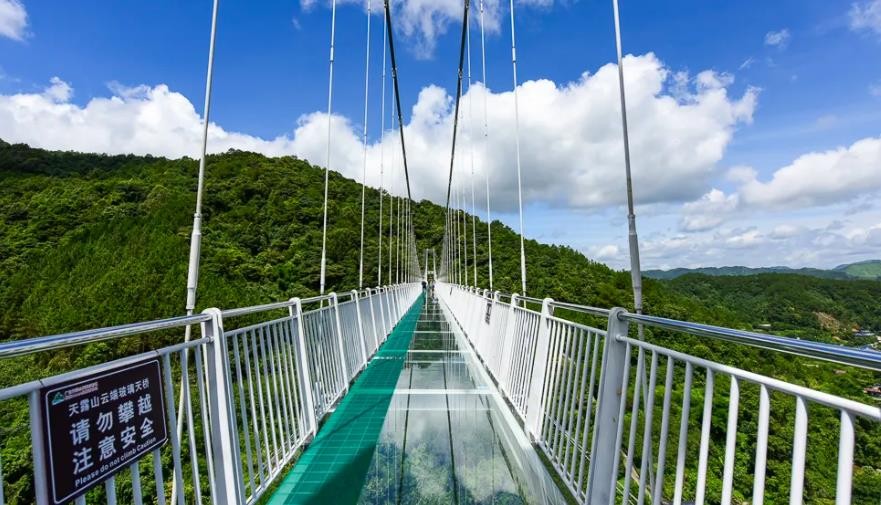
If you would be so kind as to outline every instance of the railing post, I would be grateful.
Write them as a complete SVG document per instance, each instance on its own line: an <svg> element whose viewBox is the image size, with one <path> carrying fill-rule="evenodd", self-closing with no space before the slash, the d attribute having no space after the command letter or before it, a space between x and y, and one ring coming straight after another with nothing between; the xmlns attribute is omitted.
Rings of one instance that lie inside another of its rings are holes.
<svg viewBox="0 0 881 505"><path fill-rule="evenodd" d="M502 345L502 355L499 367L499 386L503 393L508 397L508 391L507 391L510 368L509 364L515 332L516 314L515 310L519 296L516 292L511 297L505 330Z"/></svg>
<svg viewBox="0 0 881 505"><path fill-rule="evenodd" d="M229 356L223 327L221 311L216 308L208 308L203 313L211 315L211 319L202 323L202 334L211 341L206 345L210 348L207 354L207 365L209 384L208 390L209 398L212 449L216 462L214 466L214 478L217 495L213 499L227 504L238 505L245 503L241 472L242 468L236 417L233 407L229 369Z"/></svg>
<svg viewBox="0 0 881 505"><path fill-rule="evenodd" d="M376 298L375 303L379 305L380 314L382 329L382 336L381 340L384 342L387 335L388 334L387 329L385 310L383 306L383 295L381 286L376 286Z"/></svg>
<svg viewBox="0 0 881 505"><path fill-rule="evenodd" d="M385 285L382 300L385 304L385 307L388 318L388 322L386 336L388 336L392 331L394 327L394 319L392 311L392 307L390 299L389 286Z"/></svg>
<svg viewBox="0 0 881 505"><path fill-rule="evenodd" d="M308 431L314 436L317 431L317 424L315 415L314 400L314 393L309 362L308 349L306 343L306 336L303 323L303 317L302 304L300 298L296 297L289 300L293 303L289 306L289 314L296 319L298 339L297 368L301 392L301 398L305 400L304 410L306 413L309 428Z"/></svg>
<svg viewBox="0 0 881 505"><path fill-rule="evenodd" d="M340 356L340 362L342 369L344 382L343 380L344 391L347 393L350 379L347 366L342 335L342 329L339 311L339 306L337 294L335 292L330 293L336 326L337 339Z"/></svg>
<svg viewBox="0 0 881 505"><path fill-rule="evenodd" d="M368 303L370 310L371 319L371 323L373 330L372 334L374 342L374 348L372 349L372 353L377 351L379 346L379 336L376 324L376 318L374 306L375 299L371 292L371 288L367 287L366 291Z"/></svg>
<svg viewBox="0 0 881 505"><path fill-rule="evenodd" d="M30 393L28 397L29 403L29 413L32 447L35 499L36 505L48 505L50 502L46 476L46 456L44 440L44 432L43 421L40 402L40 393L38 389Z"/></svg>
<svg viewBox="0 0 881 505"><path fill-rule="evenodd" d="M623 308L613 308L609 315L603 358L595 421L587 490L588 503L605 505L610 503L616 492L618 453L620 442L623 407L622 403L627 396L622 386L624 374L629 372L629 365L627 361L627 344L618 339L628 335L628 322L620 319L619 315L626 312Z"/></svg>
<svg viewBox="0 0 881 505"><path fill-rule="evenodd" d="M543 429L545 400L544 393L545 380L549 357L550 345L551 322L550 318L553 314L552 298L545 298L542 304L541 315L532 369L532 373L527 401L526 422L528 430L535 441L540 440Z"/></svg>
<svg viewBox="0 0 881 505"><path fill-rule="evenodd" d="M367 356L365 339L361 315L360 307L358 290L352 289L352 294L354 302L358 332L360 337L360 344L362 355L362 367L367 365Z"/></svg>
<svg viewBox="0 0 881 505"><path fill-rule="evenodd" d="M493 365L499 352L498 347L497 346L502 343L494 341L496 332L494 328L493 321L495 319L492 313L496 311L496 307L500 300L501 293L497 289L492 296L492 305L490 321L486 330L486 337L488 338L483 339L483 348L481 352L486 356L484 360L489 367L491 372L496 380L499 381L499 369L497 368L493 371ZM492 357L490 357L490 349L492 349ZM488 345L494 346L487 349Z"/></svg>

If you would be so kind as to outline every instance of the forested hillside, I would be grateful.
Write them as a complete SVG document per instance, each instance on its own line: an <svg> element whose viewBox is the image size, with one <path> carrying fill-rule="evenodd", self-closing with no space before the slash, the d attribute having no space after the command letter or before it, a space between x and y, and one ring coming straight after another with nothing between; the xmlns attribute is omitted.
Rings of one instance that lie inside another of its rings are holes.
<svg viewBox="0 0 881 505"><path fill-rule="evenodd" d="M1 341L183 314L189 237L195 197L197 161L134 156L111 156L47 151L0 142L0 320ZM318 288L324 170L292 157L268 158L255 153L231 152L208 159L198 308L228 308L315 294ZM881 328L881 283L874 281L842 281L791 275L769 275L725 278L690 275L671 281L646 280L646 310L652 314L750 329L771 323L773 331L805 338L848 343L853 327ZM571 248L526 241L529 295L607 307L632 305L629 274L592 261ZM868 402L861 389L878 379L876 374L855 370L836 375L834 365L813 363L734 346L657 333L648 336L675 348ZM329 194L328 289L342 291L357 287L362 186L331 172ZM0 363L0 384L5 385L144 349L157 343L129 340ZM826 503L834 493L837 422L832 412L811 412L821 434L809 441L808 489L812 503ZM878 503L881 479L881 429L860 424L854 503ZM769 474L781 476L768 482L768 499L777 504L786 496L787 447L791 444L792 404L774 404L771 421L782 428L772 434ZM26 414L3 411L0 420L16 441L0 449L10 490L27 488ZM518 235L500 222L492 223L496 289L519 291ZM432 247L440 254L444 217L444 208L423 200L413 208L419 250ZM379 192L367 189L365 284L377 284ZM738 500L749 500L750 442L745 439L736 471ZM719 394L713 413L721 415L711 452L711 471L721 473L721 446L727 401ZM757 393L746 387L741 398L744 432L756 424ZM486 223L478 227L478 283L486 286ZM694 406L700 401L700 379L696 379Z"/></svg>
<svg viewBox="0 0 881 505"><path fill-rule="evenodd" d="M849 340L854 329L881 329L881 308L879 302L881 295L881 282L864 280L839 281L792 274L766 274L747 276L731 276L725 277L691 274L671 280L667 286L679 293L694 297L711 306L733 311L737 319L749 323L754 330L768 324L774 332L792 336L823 340L827 337Z"/></svg>

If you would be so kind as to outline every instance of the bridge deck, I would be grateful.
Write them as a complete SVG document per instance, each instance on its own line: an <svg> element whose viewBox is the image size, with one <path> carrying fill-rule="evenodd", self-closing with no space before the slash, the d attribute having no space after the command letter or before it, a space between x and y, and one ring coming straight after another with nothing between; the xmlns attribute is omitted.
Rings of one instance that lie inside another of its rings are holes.
<svg viewBox="0 0 881 505"><path fill-rule="evenodd" d="M521 493L522 481L509 460L506 447L496 430L501 417L491 406L489 387L469 370L463 352L436 302L419 298L371 361L271 498L269 504L318 503L524 503Z"/></svg>

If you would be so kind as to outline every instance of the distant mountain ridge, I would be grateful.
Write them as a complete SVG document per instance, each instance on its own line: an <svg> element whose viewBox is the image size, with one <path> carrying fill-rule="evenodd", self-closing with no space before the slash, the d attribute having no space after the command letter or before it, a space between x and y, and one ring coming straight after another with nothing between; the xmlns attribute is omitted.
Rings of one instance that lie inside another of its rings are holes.
<svg viewBox="0 0 881 505"><path fill-rule="evenodd" d="M834 269L794 268L783 266L762 267L756 268L741 266L709 267L693 268L678 268L667 270L647 270L642 273L647 277L664 280L668 280L689 274L702 274L712 276L743 276L773 273L781 273L802 275L827 279L876 279L881 278L881 260L868 260L864 261L836 266Z"/></svg>

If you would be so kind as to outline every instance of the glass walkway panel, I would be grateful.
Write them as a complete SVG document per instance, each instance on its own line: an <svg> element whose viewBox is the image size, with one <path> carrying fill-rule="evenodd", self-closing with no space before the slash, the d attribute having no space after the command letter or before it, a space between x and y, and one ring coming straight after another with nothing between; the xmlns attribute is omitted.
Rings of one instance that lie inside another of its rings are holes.
<svg viewBox="0 0 881 505"><path fill-rule="evenodd" d="M517 428L498 405L494 386L479 373L474 356L453 329L435 299L419 298L368 365L269 500L272 505L303 503L445 503L529 503L558 501L560 495L536 496L541 488L554 486L535 486L535 478L551 482L548 474L534 476L534 467L523 463L536 456L527 442L517 439Z"/></svg>

